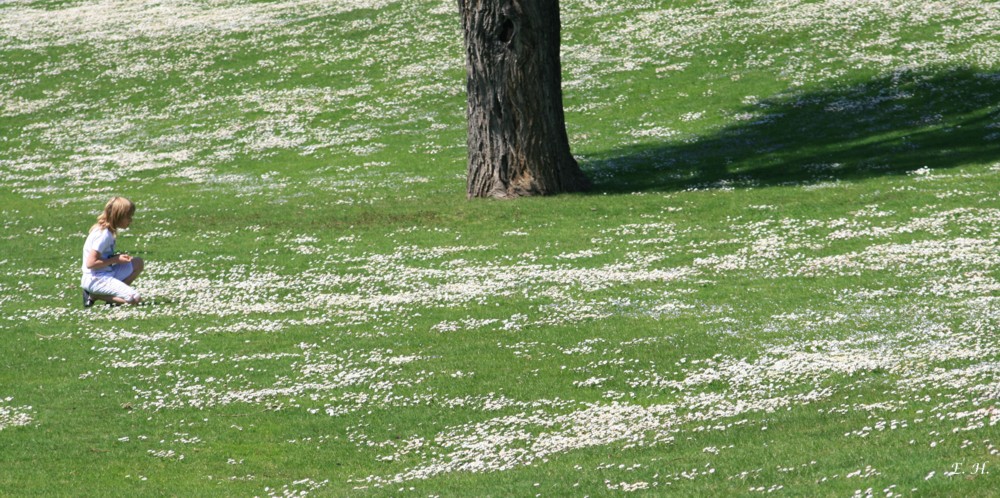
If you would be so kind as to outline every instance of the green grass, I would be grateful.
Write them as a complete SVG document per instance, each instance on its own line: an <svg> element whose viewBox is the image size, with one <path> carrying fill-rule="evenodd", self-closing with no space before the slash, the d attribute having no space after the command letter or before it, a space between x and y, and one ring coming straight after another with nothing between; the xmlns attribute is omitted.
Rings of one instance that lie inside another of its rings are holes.
<svg viewBox="0 0 1000 498"><path fill-rule="evenodd" d="M562 2L564 101L572 149L595 186L589 193L503 202L465 199L464 65L458 14L448 1L313 2L292 0L236 3L14 2L0 9L0 496L405 496L755 496L992 496L999 475L1000 250L1000 73L996 2L946 2L932 11L910 2L759 2ZM146 259L147 271L136 284L149 304L135 308L81 308L78 285L81 243L101 206L112 195L127 195L139 205L134 225L120 236L118 248Z"/></svg>

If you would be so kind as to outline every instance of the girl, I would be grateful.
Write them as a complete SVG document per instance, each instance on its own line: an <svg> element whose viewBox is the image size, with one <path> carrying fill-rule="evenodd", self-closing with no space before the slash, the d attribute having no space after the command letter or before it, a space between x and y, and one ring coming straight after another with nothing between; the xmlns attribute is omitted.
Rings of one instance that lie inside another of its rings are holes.
<svg viewBox="0 0 1000 498"><path fill-rule="evenodd" d="M112 304L139 304L141 297L130 285L142 271L144 266L142 259L115 253L116 230L126 228L130 225L136 208L130 200L122 197L114 197L106 205L103 212L91 228L83 249L83 258L81 287L83 288L83 307L90 307L95 299L105 301Z"/></svg>

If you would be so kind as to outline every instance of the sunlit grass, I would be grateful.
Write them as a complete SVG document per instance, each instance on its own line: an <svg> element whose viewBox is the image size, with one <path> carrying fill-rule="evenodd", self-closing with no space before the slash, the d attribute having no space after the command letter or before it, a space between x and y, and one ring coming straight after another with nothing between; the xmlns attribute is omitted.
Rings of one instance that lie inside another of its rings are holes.
<svg viewBox="0 0 1000 498"><path fill-rule="evenodd" d="M562 2L564 99L571 146L596 188L583 194L503 202L465 200L464 72L458 18L452 2L377 0L169 3L102 0L81 2L9 2L0 7L0 205L0 495L286 495L595 496L633 494L695 496L778 494L809 496L991 495L1000 468L998 386L1000 129L998 15L993 2L843 2ZM112 195L127 195L139 204L135 223L119 239L119 248L146 259L148 270L137 283L148 306L82 309L78 292L80 246L100 207Z"/></svg>

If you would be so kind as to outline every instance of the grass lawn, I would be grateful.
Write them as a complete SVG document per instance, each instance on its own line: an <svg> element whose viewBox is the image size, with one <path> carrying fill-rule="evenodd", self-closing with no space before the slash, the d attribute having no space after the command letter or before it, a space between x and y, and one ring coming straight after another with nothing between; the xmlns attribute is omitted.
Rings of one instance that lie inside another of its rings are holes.
<svg viewBox="0 0 1000 498"><path fill-rule="evenodd" d="M0 0L0 496L757 496L995 496L1000 483L1000 43L1000 8L989 0L756 0L562 1L564 102L571 147L595 187L586 194L504 201L465 200L464 61L457 6L444 0L278 0L274 1ZM139 205L133 225L118 238L118 249L147 261L136 287L147 299L143 307L81 307L79 286L82 244L101 207L113 195L126 195Z"/></svg>

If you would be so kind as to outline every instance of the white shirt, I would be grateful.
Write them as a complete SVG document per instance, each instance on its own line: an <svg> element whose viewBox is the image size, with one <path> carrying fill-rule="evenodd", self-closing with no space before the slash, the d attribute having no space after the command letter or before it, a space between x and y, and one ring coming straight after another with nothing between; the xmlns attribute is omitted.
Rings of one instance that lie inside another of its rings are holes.
<svg viewBox="0 0 1000 498"><path fill-rule="evenodd" d="M90 251L98 251L101 260L106 260L115 254L115 236L109 229L101 228L90 232L85 243L83 250L83 262L82 269L84 276L99 276L110 273L113 273L114 269L110 266L96 269L90 269L86 266L87 256Z"/></svg>

